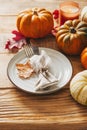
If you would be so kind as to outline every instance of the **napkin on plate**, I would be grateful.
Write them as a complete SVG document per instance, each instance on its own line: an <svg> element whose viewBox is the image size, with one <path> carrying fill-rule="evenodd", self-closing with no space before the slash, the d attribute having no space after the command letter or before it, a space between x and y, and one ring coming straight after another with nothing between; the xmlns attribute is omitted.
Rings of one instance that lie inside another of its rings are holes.
<svg viewBox="0 0 87 130"><path fill-rule="evenodd" d="M58 84L58 80L50 71L49 73L49 68L50 64L52 64L51 58L50 58L44 50L42 50L40 55L35 55L30 58L30 62L34 70L39 76L38 80L35 85L37 87L34 89L38 90L42 90L48 88L53 85L57 85Z"/></svg>

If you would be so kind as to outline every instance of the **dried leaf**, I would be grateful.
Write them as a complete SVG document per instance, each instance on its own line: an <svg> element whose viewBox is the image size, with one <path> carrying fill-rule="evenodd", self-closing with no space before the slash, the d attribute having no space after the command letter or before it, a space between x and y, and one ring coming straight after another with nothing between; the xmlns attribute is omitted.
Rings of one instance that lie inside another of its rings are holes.
<svg viewBox="0 0 87 130"><path fill-rule="evenodd" d="M34 71L29 61L24 64L18 63L20 64L16 64L16 69L17 67L19 77L22 78L26 79L27 78L31 77L31 76L34 72Z"/></svg>

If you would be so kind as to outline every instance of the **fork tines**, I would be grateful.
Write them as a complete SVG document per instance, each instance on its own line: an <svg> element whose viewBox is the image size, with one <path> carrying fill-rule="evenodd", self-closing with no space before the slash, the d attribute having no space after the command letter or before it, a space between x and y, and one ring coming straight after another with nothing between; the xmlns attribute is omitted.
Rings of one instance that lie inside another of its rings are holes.
<svg viewBox="0 0 87 130"><path fill-rule="evenodd" d="M32 48L30 44L26 44L24 47L24 50L27 57L29 58L33 55L34 55Z"/></svg>

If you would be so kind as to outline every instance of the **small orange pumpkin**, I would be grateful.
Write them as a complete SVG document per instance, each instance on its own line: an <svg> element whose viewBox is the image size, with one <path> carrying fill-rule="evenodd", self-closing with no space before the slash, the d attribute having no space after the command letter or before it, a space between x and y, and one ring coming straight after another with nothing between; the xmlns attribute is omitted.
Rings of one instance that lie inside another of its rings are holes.
<svg viewBox="0 0 87 130"><path fill-rule="evenodd" d="M84 49L83 50L81 54L81 62L84 68L87 69L87 47Z"/></svg>
<svg viewBox="0 0 87 130"><path fill-rule="evenodd" d="M54 24L53 19L53 17L50 11L47 10L42 8L35 8L31 9L25 10L19 13L17 19L17 27L20 33L22 34L26 37L35 38L40 38L45 36L50 33L53 28Z"/></svg>
<svg viewBox="0 0 87 130"><path fill-rule="evenodd" d="M83 50L87 43L87 24L86 22L75 19L76 20L69 20L64 23L64 25L60 26L58 31L56 35L56 39L59 49L66 54L72 55L76 55L80 54L82 50Z"/></svg>

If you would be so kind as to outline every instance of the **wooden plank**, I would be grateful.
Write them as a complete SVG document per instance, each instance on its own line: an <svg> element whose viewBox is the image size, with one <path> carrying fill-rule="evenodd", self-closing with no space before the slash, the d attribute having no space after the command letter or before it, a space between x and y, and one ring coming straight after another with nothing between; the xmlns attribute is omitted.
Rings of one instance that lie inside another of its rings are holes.
<svg viewBox="0 0 87 130"><path fill-rule="evenodd" d="M53 94L45 96L37 96L26 93L23 92L15 88L16 89L4 89L0 90L0 127L7 130L13 129L14 130L19 128L21 130L29 129L30 130L36 130L45 128L47 130L55 129L56 130L59 128L62 130L66 128L67 130L71 128L71 130L73 130L73 124L74 126L74 130L81 130L87 128L87 120L86 107L84 107L74 101L71 97L69 93L69 90L61 90L60 92Z"/></svg>
<svg viewBox="0 0 87 130"><path fill-rule="evenodd" d="M0 88L9 88L13 86L9 80L8 81L7 72L7 66L10 60L13 56L15 54L11 54L7 53L8 54L0 54Z"/></svg>
<svg viewBox="0 0 87 130"><path fill-rule="evenodd" d="M19 122L26 120L28 122L32 122L30 121L37 123L42 123L40 122L46 123L46 119L48 121L48 125L50 123L54 123L67 124L67 120L69 125L71 122L74 123L86 122L87 118L86 109L86 107L84 107L77 103L72 99L70 95L69 90L61 90L61 91L54 94L42 96L37 96L26 93L19 90L15 88L16 89L4 89L0 90L0 120L5 121L11 121L15 120L15 121L19 120ZM73 107L70 107L71 106Z"/></svg>
<svg viewBox="0 0 87 130"><path fill-rule="evenodd" d="M0 22L1 20L0 25L0 35L3 33L10 33L12 30L16 29L16 16L5 16L7 17L4 16L0 16Z"/></svg>
<svg viewBox="0 0 87 130"><path fill-rule="evenodd" d="M4 0L0 0L0 6L1 4L0 9L0 15L7 15L5 14L10 15L15 15L19 13L17 12L21 12L20 11L25 9L30 8L36 7L43 8L43 7L51 11L53 11L55 9L59 8L59 3L63 2L64 1L66 0L57 0L59 1L55 0L49 0L51 1L47 0L43 0L45 1L39 0L21 0L21 2L17 0L13 0L9 2L9 0L5 0L5 2L2 1ZM87 4L85 4L87 1L86 0L78 2L80 1L78 0L74 0L80 4L81 8Z"/></svg>
<svg viewBox="0 0 87 130"><path fill-rule="evenodd" d="M43 129L48 130L59 130L57 129L62 130L86 130L87 126L86 123L82 123L78 124L76 122L76 125L71 124L73 123L69 124L66 124L62 125L64 124L54 123L50 123L46 124L42 123L38 123L28 122L30 123L26 122L26 121L25 119L24 123L20 122L18 123L17 121L15 122L16 121L12 122L7 122L3 123L3 121L1 125L0 123L0 128L2 128L2 130L16 130L14 129L18 130L16 129L21 130L45 130Z"/></svg>
<svg viewBox="0 0 87 130"><path fill-rule="evenodd" d="M16 14L22 10L26 9L27 8L32 8L36 7L43 8L43 7L49 9L47 10L52 10L58 7L57 5L59 5L56 3L59 3L55 0L56 1L53 0L49 1L45 1L31 0L22 0L21 2L17 0L14 0L10 1L10 2L9 4L9 0L6 0L4 3L3 0L0 0L0 4L4 5L2 7L1 5L0 11L0 15L4 15L5 14L9 15L10 14L11 15Z"/></svg>

